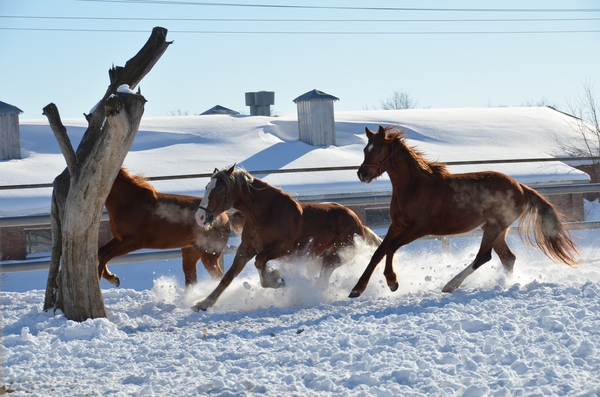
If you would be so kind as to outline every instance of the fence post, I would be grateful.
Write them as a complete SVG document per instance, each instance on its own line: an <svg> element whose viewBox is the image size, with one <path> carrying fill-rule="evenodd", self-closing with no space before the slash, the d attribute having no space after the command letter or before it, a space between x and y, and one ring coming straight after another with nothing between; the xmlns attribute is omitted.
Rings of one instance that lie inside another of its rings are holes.
<svg viewBox="0 0 600 397"><path fill-rule="evenodd" d="M445 256L449 256L450 252L450 240L448 236L443 236L439 239L441 240L442 250L442 254Z"/></svg>

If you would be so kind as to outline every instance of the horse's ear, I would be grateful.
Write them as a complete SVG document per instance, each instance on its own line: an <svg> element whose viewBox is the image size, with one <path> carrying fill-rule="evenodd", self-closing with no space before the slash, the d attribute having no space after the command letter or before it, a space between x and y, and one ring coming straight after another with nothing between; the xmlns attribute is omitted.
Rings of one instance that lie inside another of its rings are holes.
<svg viewBox="0 0 600 397"><path fill-rule="evenodd" d="M373 133L368 127L365 127L365 132L368 139L369 139L374 135L374 131Z"/></svg>
<svg viewBox="0 0 600 397"><path fill-rule="evenodd" d="M385 134L385 130L386 131L384 127L380 125L379 126L378 133L379 133Z"/></svg>
<svg viewBox="0 0 600 397"><path fill-rule="evenodd" d="M232 175L234 170L235 170L236 164L235 162L226 172L230 177Z"/></svg>
<svg viewBox="0 0 600 397"><path fill-rule="evenodd" d="M215 168L213 172L213 175L218 173L219 172L218 168Z"/></svg>

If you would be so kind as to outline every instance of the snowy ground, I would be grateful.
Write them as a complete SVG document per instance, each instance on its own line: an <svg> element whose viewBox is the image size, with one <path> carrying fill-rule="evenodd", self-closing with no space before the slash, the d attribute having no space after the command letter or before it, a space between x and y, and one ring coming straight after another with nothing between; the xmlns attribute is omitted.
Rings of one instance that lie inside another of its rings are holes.
<svg viewBox="0 0 600 397"><path fill-rule="evenodd" d="M206 295L214 286L206 276L194 290L185 292L179 275L155 275L151 289L103 288L109 318L76 323L65 319L60 313L42 312L43 291L0 292L4 338L2 348L5 386L16 396L245 396L254 395L277 396L518 396L547 395L600 396L600 259L597 245L600 231L577 231L584 261L578 269L552 263L511 235L509 243L518 257L514 274L507 278L496 259L480 269L454 294L441 294L441 287L474 256L477 239L453 239L449 257L441 254L439 241L419 241L399 251L396 269L400 277L400 290L393 294L386 288L379 268L364 296L355 300L345 298L369 258L370 250L360 246L353 263L335 271L328 291L315 290L311 282L316 273L315 264L280 264L287 286L280 290L263 290L251 263L209 313L195 313L189 309L194 300ZM135 265L111 266L119 274Z"/></svg>

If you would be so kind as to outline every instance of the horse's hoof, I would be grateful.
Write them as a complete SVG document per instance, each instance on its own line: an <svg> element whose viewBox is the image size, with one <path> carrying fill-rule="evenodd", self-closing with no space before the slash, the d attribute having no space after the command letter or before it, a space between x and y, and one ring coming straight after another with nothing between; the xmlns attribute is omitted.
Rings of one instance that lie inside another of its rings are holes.
<svg viewBox="0 0 600 397"><path fill-rule="evenodd" d="M196 312L203 311L207 311L207 308L206 308L201 305L197 305L199 304L192 306L192 308L191 309Z"/></svg>
<svg viewBox="0 0 600 397"><path fill-rule="evenodd" d="M398 291L397 290L399 286L399 284L397 281L395 284L389 287L392 292Z"/></svg>
<svg viewBox="0 0 600 397"><path fill-rule="evenodd" d="M442 292L447 293L451 293L453 292L455 288L452 287L448 285L446 285L442 290Z"/></svg>
<svg viewBox="0 0 600 397"><path fill-rule="evenodd" d="M203 301L199 301L193 306L190 308L196 312L199 312L200 310L204 311L208 311L207 310L210 306L204 299Z"/></svg>
<svg viewBox="0 0 600 397"><path fill-rule="evenodd" d="M114 286L118 288L120 285L120 281L119 277L115 276L113 284L114 284Z"/></svg>
<svg viewBox="0 0 600 397"><path fill-rule="evenodd" d="M361 293L354 291L353 291L349 294L349 298L356 298L360 296L361 294Z"/></svg>
<svg viewBox="0 0 600 397"><path fill-rule="evenodd" d="M279 285L278 288L281 288L286 286L285 280L283 278L279 278L278 281Z"/></svg>

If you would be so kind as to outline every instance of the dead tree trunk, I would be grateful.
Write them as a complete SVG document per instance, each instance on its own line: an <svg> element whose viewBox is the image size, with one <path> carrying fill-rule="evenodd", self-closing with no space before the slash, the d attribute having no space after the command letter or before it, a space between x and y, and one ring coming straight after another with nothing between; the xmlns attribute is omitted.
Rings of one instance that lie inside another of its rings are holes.
<svg viewBox="0 0 600 397"><path fill-rule="evenodd" d="M57 139L67 163L67 169L55 179L51 208L53 244L51 261L45 297L44 310L59 309L71 320L84 321L89 318L106 317L106 312L102 298L98 275L98 233L103 207L113 182L136 135L143 112L145 100L141 94L117 89L124 84L133 89L151 69L171 43L165 41L167 29L155 27L149 40L136 56L129 60L124 67L114 68L109 71L111 83L105 95L86 118L89 125L76 152L74 151L55 105L50 104L44 108L44 112Z"/></svg>

